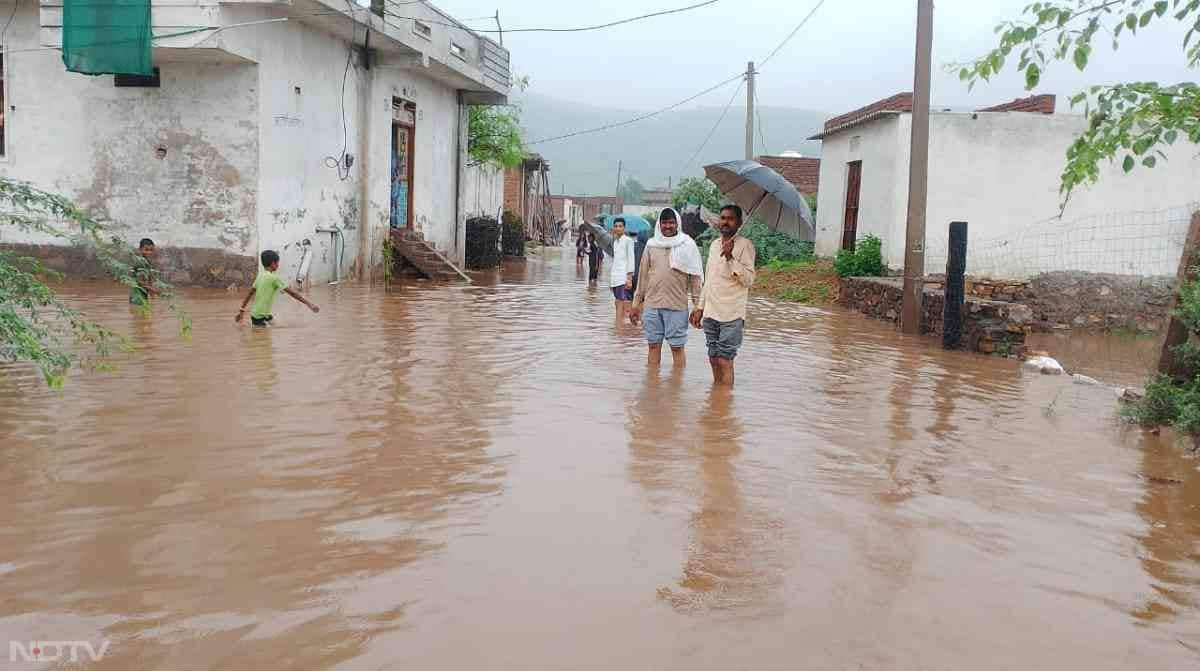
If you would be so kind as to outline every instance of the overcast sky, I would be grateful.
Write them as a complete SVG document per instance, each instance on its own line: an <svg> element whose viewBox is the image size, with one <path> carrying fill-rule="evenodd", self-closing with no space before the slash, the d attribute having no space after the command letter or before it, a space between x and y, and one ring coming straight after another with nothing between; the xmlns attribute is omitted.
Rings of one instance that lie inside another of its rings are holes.
<svg viewBox="0 0 1200 671"><path fill-rule="evenodd" d="M514 72L531 77L531 92L565 100L633 108L658 108L691 95L743 70L747 60L761 61L815 5L817 0L727 0L690 12L587 33L529 33L505 35L505 44L512 52ZM758 83L760 103L841 112L911 88L917 0L830 0L762 72ZM1014 71L972 93L941 66L979 55L995 44L994 26L1001 20L1016 18L1029 0L940 0L935 16L933 104L944 106L993 104L1025 95L1020 77ZM1198 79L1196 72L1185 69L1180 46L1183 32L1168 15L1169 24L1153 27L1112 54L1105 38L1086 74L1064 64L1045 75L1038 92L1060 94L1060 103L1086 84L1130 80L1169 82ZM436 5L463 21L500 12L505 28L588 25L691 4L693 0L610 0L603 2L568 0L433 0ZM724 106L737 83L697 100L693 105ZM475 28L495 26L490 21L468 21Z"/></svg>

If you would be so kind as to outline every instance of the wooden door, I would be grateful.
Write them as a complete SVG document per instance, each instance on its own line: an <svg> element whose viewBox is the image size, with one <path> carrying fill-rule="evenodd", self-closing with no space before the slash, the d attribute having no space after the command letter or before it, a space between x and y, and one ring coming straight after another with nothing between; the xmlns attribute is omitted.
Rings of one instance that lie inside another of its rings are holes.
<svg viewBox="0 0 1200 671"><path fill-rule="evenodd" d="M391 227L396 228L406 228L411 226L413 206L413 187L415 123L415 107L412 103L404 104L397 101L393 103L391 175Z"/></svg>
<svg viewBox="0 0 1200 671"><path fill-rule="evenodd" d="M853 250L856 244L859 209L861 190L862 164L860 160L848 164L847 190L842 241L841 249Z"/></svg>

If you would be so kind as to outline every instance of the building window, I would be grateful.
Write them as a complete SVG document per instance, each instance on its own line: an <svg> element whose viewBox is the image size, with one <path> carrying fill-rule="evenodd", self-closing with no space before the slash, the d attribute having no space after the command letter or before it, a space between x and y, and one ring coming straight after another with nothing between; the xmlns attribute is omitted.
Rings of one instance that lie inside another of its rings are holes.
<svg viewBox="0 0 1200 671"><path fill-rule="evenodd" d="M415 19L413 21L413 32L418 35L427 39L432 39L432 27L428 24L427 24Z"/></svg>
<svg viewBox="0 0 1200 671"><path fill-rule="evenodd" d="M155 67L152 75L147 76L134 74L118 74L114 75L114 87L142 87L159 88L161 84L159 68Z"/></svg>
<svg viewBox="0 0 1200 671"><path fill-rule="evenodd" d="M450 50L452 54L462 60L466 60L466 49L460 45L452 41L450 43Z"/></svg>

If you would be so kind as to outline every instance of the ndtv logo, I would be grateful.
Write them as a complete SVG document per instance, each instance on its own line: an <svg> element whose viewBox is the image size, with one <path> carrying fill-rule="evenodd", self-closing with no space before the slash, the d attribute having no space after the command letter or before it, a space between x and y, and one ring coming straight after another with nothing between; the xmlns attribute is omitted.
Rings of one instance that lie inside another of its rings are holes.
<svg viewBox="0 0 1200 671"><path fill-rule="evenodd" d="M111 642L105 639L100 645L98 649L89 641L31 641L27 644L17 641L9 641L9 662L49 662L64 661L77 662L85 658L95 662L102 660L110 646Z"/></svg>

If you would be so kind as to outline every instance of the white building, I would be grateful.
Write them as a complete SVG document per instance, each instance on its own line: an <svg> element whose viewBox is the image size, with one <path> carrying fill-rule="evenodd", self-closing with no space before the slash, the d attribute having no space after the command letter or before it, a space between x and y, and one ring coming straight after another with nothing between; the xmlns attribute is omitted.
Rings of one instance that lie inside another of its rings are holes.
<svg viewBox="0 0 1200 671"><path fill-rule="evenodd" d="M366 7L336 0L298 0L281 4L240 0L152 0L153 45L157 80L121 87L113 76L87 76L65 71L60 52L63 10L58 0L18 4L3 48L3 143L0 173L76 199L101 219L110 220L130 242L150 236L174 263L163 269L170 281L218 285L249 281L260 249L279 250L284 272L295 279L307 255L307 280L319 283L339 277L368 277L380 266L382 245L390 224L415 229L448 258L463 262L466 217L498 211L503 189L501 172L471 174L466 158L467 104L504 104L510 85L507 51L424 2L377 1ZM41 245L50 241L5 230L2 243ZM6 1L0 9L6 17L14 8Z"/></svg>
<svg viewBox="0 0 1200 671"><path fill-rule="evenodd" d="M1076 190L1059 217L1062 203L1059 187L1068 147L1087 128L1084 116L1056 114L1054 96L1038 96L975 112L936 112L931 113L926 268L929 273L944 272L949 222L969 222L968 274L1024 279L1042 272L1066 270L1142 275L1175 275L1191 207L1200 200L1200 147L1183 141L1165 150L1169 160L1125 174L1119 163L1102 166L1100 183ZM870 233L882 239L885 262L892 268L902 268L907 215L912 94L901 94L828 121L823 132L813 138L823 140L815 251L829 257Z"/></svg>

